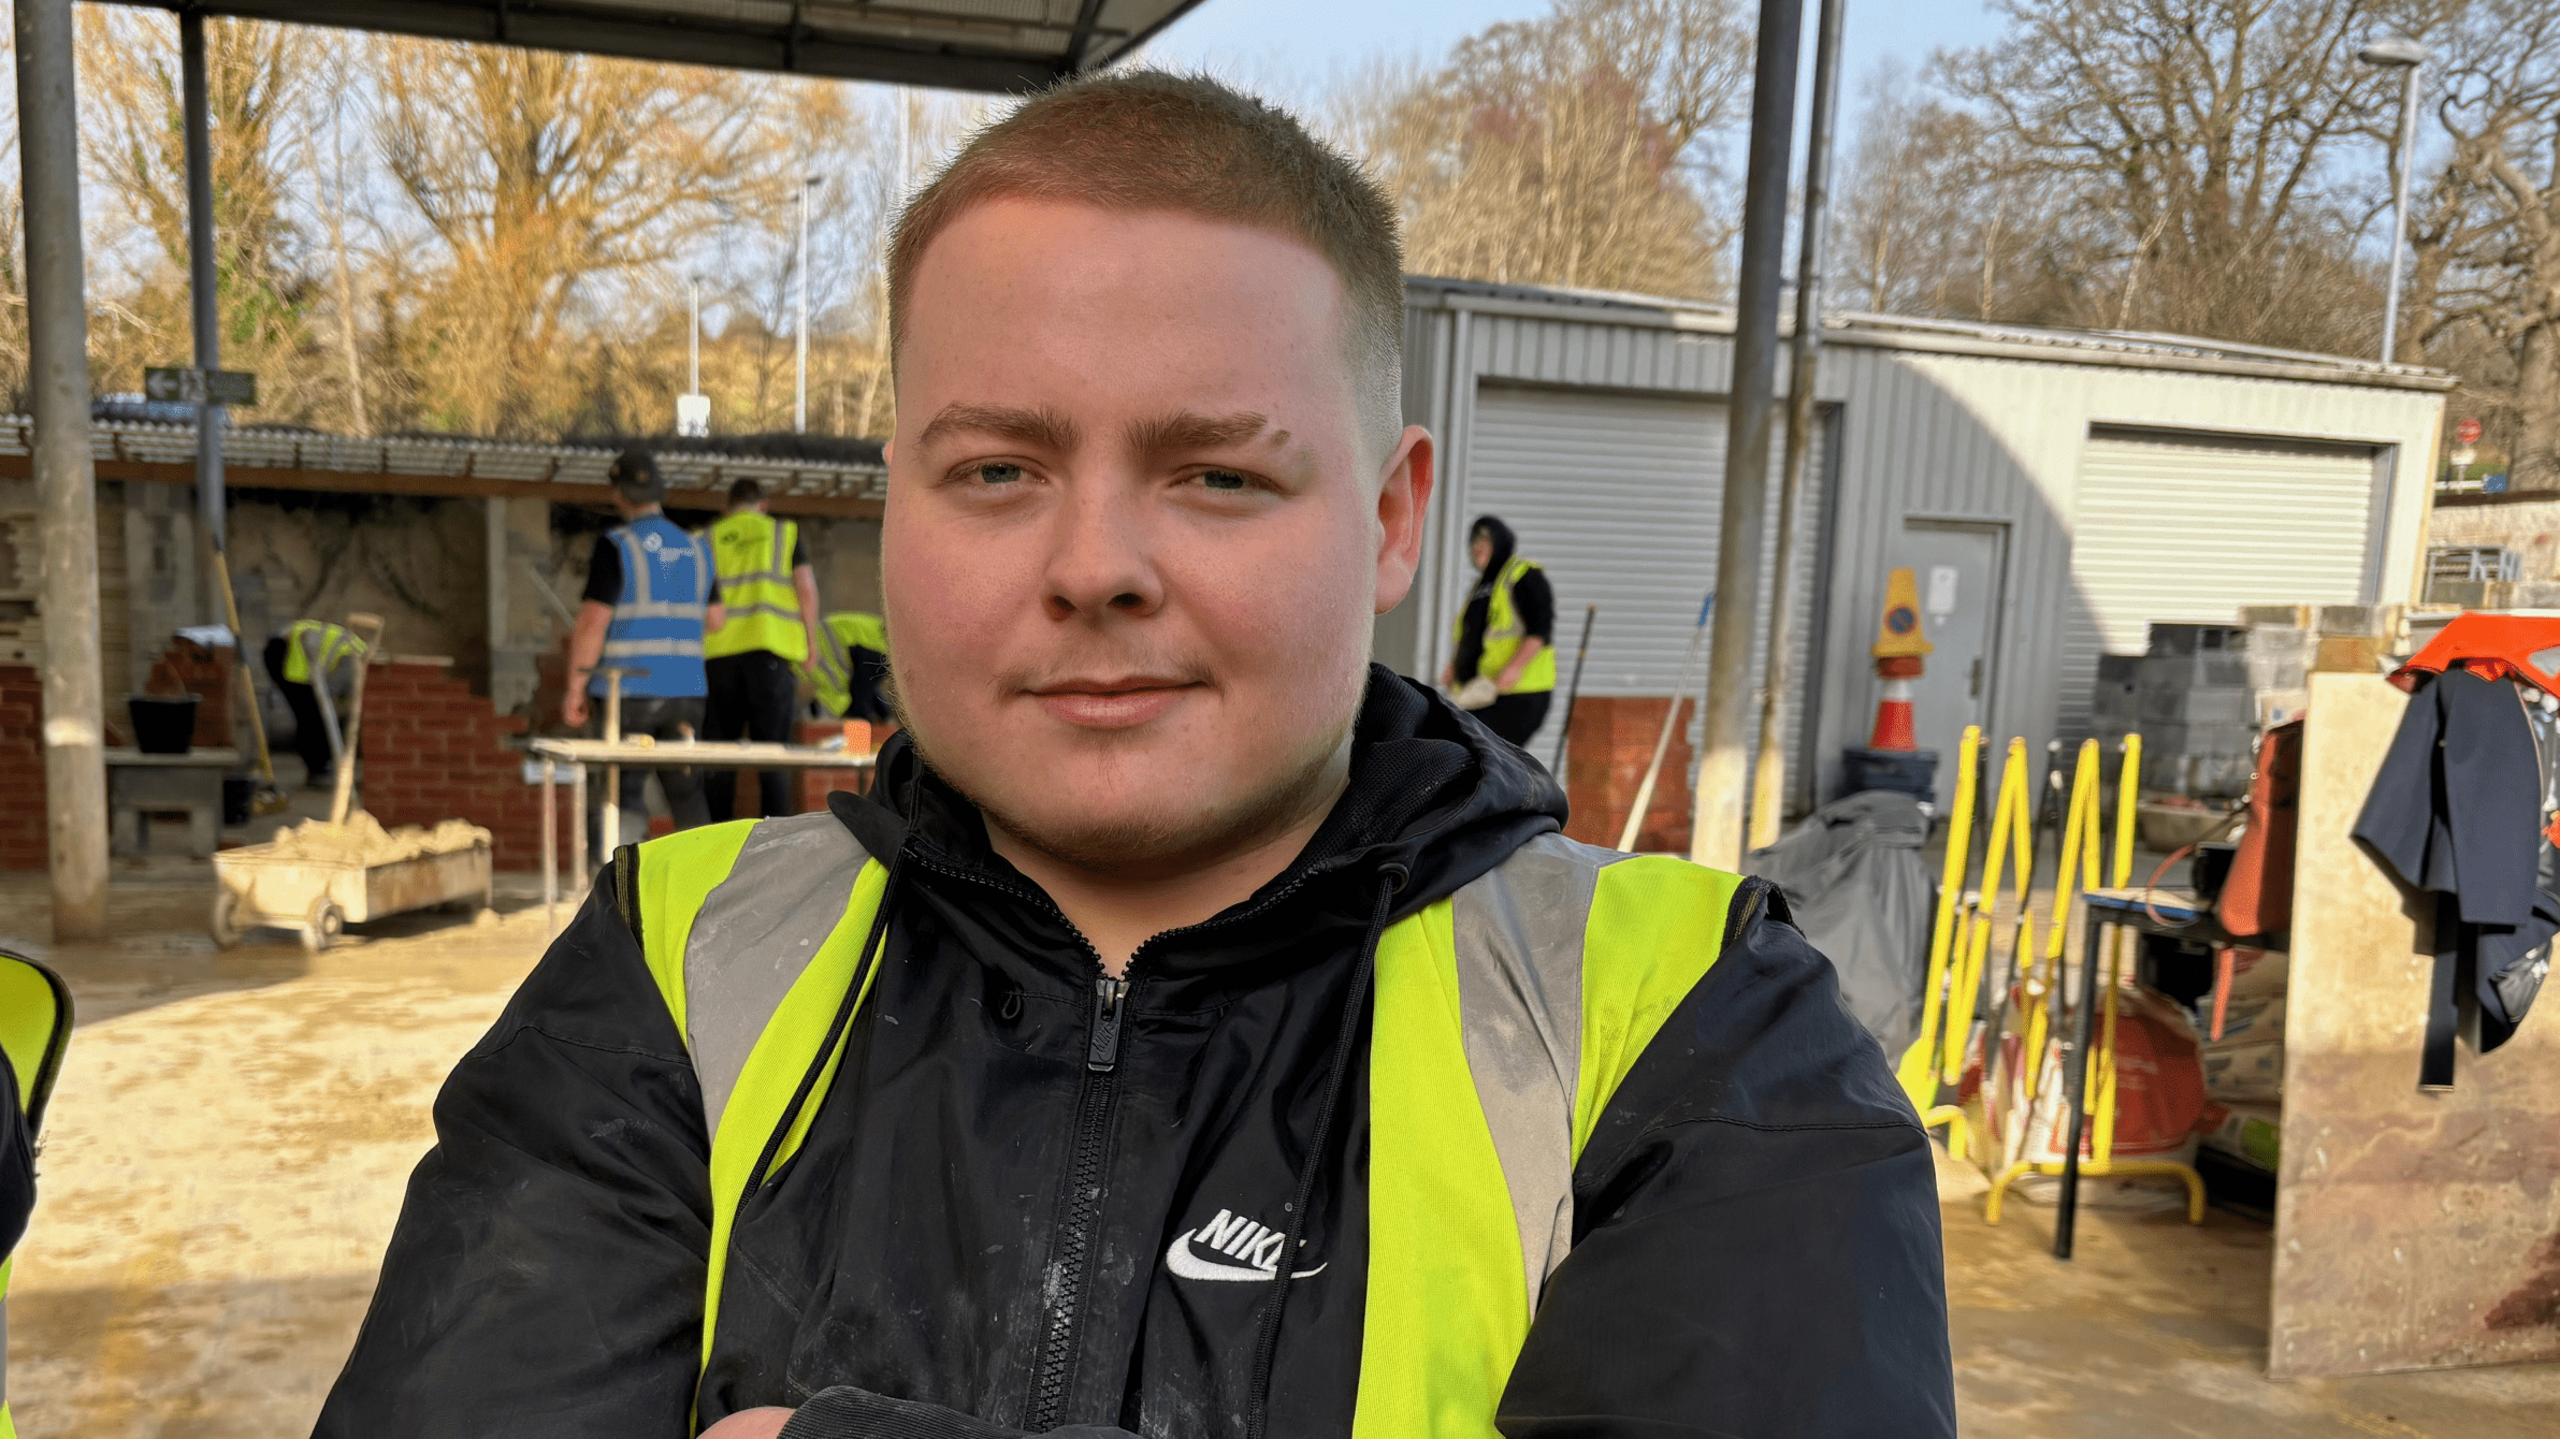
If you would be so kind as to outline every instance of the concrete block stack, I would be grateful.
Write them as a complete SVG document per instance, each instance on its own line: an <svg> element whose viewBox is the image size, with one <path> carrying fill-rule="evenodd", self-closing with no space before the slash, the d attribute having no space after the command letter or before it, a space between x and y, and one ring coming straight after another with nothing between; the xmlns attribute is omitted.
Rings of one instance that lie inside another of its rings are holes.
<svg viewBox="0 0 2560 1439"><path fill-rule="evenodd" d="M2242 653L2248 632L2237 626L2156 623L2150 626L2147 652L2141 657L2102 657L2095 727L2101 740L2110 746L2128 731L2143 735L2143 788L2203 798L2228 798L2246 794L2256 736L2250 675Z"/></svg>
<svg viewBox="0 0 2560 1439"><path fill-rule="evenodd" d="M2377 674L2403 649L2403 608L2397 605L2245 606L2239 615L2248 632L2246 652L2252 687L2256 691L2255 719L2262 729L2300 718L2308 703L2308 675L2317 672Z"/></svg>

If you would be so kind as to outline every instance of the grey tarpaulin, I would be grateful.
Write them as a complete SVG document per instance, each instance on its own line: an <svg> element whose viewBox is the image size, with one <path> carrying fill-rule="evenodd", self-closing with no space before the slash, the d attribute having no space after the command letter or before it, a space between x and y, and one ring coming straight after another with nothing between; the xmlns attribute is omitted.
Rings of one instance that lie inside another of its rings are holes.
<svg viewBox="0 0 2560 1439"><path fill-rule="evenodd" d="M1772 880L1783 891L1806 938L1834 964L1847 1007L1890 1056L1898 1057L1917 1035L1934 890L1922 852L1930 826L1915 797L1893 791L1868 791L1847 796L1816 811L1772 845L1752 852L1745 861L1746 872Z"/></svg>

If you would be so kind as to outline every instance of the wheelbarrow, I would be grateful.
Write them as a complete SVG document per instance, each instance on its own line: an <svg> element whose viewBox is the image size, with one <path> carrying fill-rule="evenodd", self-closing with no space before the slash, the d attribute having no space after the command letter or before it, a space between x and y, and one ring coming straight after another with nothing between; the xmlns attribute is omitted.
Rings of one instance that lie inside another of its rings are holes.
<svg viewBox="0 0 2560 1439"><path fill-rule="evenodd" d="M393 914L442 906L475 911L492 906L492 851L485 839L468 847L370 863L360 857L314 857L285 850L272 843L221 851L214 856L217 886L209 928L218 946L231 948L253 927L295 929L305 949L315 954L329 947L349 923L361 923Z"/></svg>

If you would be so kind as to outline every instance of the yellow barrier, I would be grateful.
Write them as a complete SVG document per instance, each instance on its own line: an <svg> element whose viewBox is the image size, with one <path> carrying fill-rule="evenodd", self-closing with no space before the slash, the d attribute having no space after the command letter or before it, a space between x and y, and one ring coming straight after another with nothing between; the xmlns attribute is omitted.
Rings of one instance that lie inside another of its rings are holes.
<svg viewBox="0 0 2560 1439"><path fill-rule="evenodd" d="M2123 926L2118 925L2109 936L2101 1031L2085 1057L2083 1100L2093 1120L2090 1159L2077 1167L2081 1178L2174 1175L2185 1185L2189 1223L2203 1223L2207 1191L2194 1167L2169 1160L2115 1161L2112 1152L2117 1103L2116 1058L2118 994L2122 981ZM2081 748L2065 833L2063 859L2056 882L2055 916L2047 949L2059 987L2076 846L2080 873L2093 882L2099 874L2101 809L2098 742L2089 739ZM1993 1180L1986 1201L1985 1222L1998 1225L2006 1191L2026 1173L2062 1176L2066 1165L2057 1161L2026 1161L2016 1158L2033 1123L2035 1057L2041 1053L2044 1011L2039 1007L2030 1026L2029 1081L2020 1092L2017 1119L2003 1131L2011 1161ZM2131 882L2142 739L2129 733L2123 741L2111 886L2122 890ZM1986 1089L1986 1106L1997 1098Z"/></svg>
<svg viewBox="0 0 2560 1439"><path fill-rule="evenodd" d="M1919 1033L1897 1066L1897 1077L1915 1109L1926 1112L1935 1105L1938 1078L1934 1061L1941 1018L1953 1029L1955 1012L1941 1010L1958 911L1962 909L1975 803L1981 734L1978 726L1967 726L1962 735L1945 856L1924 980L1923 1005Z"/></svg>

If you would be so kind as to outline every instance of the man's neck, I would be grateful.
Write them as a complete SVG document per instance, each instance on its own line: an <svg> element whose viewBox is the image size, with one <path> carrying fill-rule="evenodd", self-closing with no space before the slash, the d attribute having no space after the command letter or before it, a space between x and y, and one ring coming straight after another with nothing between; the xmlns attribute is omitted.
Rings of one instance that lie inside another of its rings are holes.
<svg viewBox="0 0 2560 1439"><path fill-rule="evenodd" d="M1034 848L995 823L987 824L988 836L994 850L1042 888L1093 947L1107 975L1123 976L1135 951L1156 934L1205 921L1253 894L1297 860L1347 785L1347 775L1336 770L1324 800L1283 831L1232 854L1177 875L1134 879L1098 874Z"/></svg>

